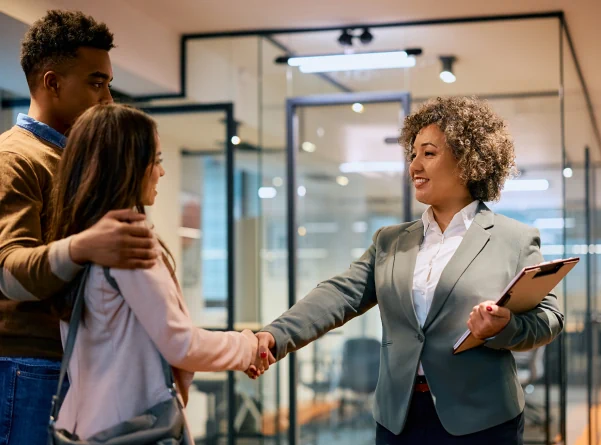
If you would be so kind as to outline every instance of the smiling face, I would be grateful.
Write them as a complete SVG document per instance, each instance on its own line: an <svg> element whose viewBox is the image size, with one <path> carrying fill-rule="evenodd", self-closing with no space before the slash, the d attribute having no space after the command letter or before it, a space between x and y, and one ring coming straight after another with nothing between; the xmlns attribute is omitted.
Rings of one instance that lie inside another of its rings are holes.
<svg viewBox="0 0 601 445"><path fill-rule="evenodd" d="M415 188L415 197L419 202L436 207L441 207L459 202L468 203L472 201L470 193L465 183L461 180L457 163L452 151L446 142L445 135L435 123L421 129L417 135L413 144L410 167L409 171Z"/></svg>
<svg viewBox="0 0 601 445"><path fill-rule="evenodd" d="M157 135L156 140L156 149L155 162L148 167L144 181L143 186L142 204L145 206L152 206L158 193L157 190L158 183L161 177L166 173L162 165L162 155L160 141Z"/></svg>

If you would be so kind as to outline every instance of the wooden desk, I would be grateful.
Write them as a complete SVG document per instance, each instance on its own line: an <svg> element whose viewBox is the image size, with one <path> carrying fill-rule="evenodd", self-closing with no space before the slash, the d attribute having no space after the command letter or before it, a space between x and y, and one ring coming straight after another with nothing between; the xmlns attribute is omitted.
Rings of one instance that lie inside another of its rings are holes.
<svg viewBox="0 0 601 445"><path fill-rule="evenodd" d="M333 412L339 408L340 401L321 401L317 402L309 401L298 403L297 414L298 424L302 426L319 419L328 418ZM271 411L263 413L262 433L267 436L274 436L277 432L276 425L277 411ZM280 408L279 413L279 431L283 432L287 430L289 426L289 420L288 418L289 408Z"/></svg>

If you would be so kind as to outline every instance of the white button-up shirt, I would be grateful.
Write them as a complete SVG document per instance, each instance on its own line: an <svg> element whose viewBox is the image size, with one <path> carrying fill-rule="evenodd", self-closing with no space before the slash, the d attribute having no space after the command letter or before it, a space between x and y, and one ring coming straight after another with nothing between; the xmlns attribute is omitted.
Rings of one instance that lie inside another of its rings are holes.
<svg viewBox="0 0 601 445"><path fill-rule="evenodd" d="M423 213L422 218L424 229L424 238L417 255L413 281L413 301L416 315L421 327L423 327L432 303L435 290L444 269L458 248L475 217L479 201L475 200L455 215L443 234L433 215L431 206ZM424 375L422 366L420 361L418 375Z"/></svg>

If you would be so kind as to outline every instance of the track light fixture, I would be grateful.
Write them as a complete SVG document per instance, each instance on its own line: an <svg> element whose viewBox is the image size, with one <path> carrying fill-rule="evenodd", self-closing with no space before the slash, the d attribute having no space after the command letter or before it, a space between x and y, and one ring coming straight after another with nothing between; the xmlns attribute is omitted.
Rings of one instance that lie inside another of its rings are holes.
<svg viewBox="0 0 601 445"><path fill-rule="evenodd" d="M362 44L370 44L373 39L373 34L369 31L368 27L364 28L362 33L360 34L359 39L360 40Z"/></svg>
<svg viewBox="0 0 601 445"><path fill-rule="evenodd" d="M348 29L343 29L342 33L338 39L338 42L343 46L352 46L353 42L353 35L351 34L350 33Z"/></svg>
<svg viewBox="0 0 601 445"><path fill-rule="evenodd" d="M371 43L374 37L366 26L359 35L355 35L352 33L353 29L346 28L342 30L342 32L337 41L343 46L353 46L353 38L358 38L361 43L365 45Z"/></svg>
<svg viewBox="0 0 601 445"><path fill-rule="evenodd" d="M407 51L370 52L346 54L327 54L311 56L281 56L275 59L275 63L298 67L301 73L312 73L342 71L387 69L394 68L410 68L416 66L416 60L415 55L421 54L421 50L411 49L413 55L409 55Z"/></svg>
<svg viewBox="0 0 601 445"><path fill-rule="evenodd" d="M456 60L456 56L439 56L442 63L442 69L440 73L440 77L443 82L448 83L452 83L456 81L456 77L453 71L453 64Z"/></svg>

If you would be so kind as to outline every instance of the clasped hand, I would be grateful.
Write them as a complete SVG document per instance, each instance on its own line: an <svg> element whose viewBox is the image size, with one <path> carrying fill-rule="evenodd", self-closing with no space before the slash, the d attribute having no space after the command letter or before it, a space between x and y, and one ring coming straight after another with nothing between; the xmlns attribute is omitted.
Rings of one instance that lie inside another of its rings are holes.
<svg viewBox="0 0 601 445"><path fill-rule="evenodd" d="M493 337L500 333L507 325L511 318L511 312L506 308L498 306L492 301L486 301L474 307L467 322L468 327L475 338L483 340Z"/></svg>
<svg viewBox="0 0 601 445"><path fill-rule="evenodd" d="M269 369L269 365L275 364L276 360L270 350L275 347L275 339L269 332L258 332L256 336L258 344L254 360L245 372L250 379L256 379Z"/></svg>

